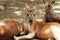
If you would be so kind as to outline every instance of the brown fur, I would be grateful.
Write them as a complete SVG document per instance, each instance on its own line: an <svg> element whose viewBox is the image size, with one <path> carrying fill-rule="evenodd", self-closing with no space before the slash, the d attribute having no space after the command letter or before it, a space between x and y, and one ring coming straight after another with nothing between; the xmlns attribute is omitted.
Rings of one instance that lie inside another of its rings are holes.
<svg viewBox="0 0 60 40"><path fill-rule="evenodd" d="M19 34L21 31L21 26L19 22L14 20L3 20L2 23L6 24L4 25L0 25L0 40L8 40L13 36Z"/></svg>
<svg viewBox="0 0 60 40"><path fill-rule="evenodd" d="M55 40L56 39L53 34L51 28L53 26L58 27L56 28L60 28L60 24L56 22L51 22L47 23L43 22L34 21L32 25L25 28L30 28L30 30L28 29L26 30L30 33L27 35L25 35L17 37L16 36L14 37L15 39L16 40L27 38L30 39L36 36L38 38L41 40L46 40L50 39L51 40ZM28 24L27 23L27 25L28 25Z"/></svg>
<svg viewBox="0 0 60 40"><path fill-rule="evenodd" d="M58 26L56 27L60 28L60 24L56 22L53 22L47 23L35 21L33 24L33 28L32 26L33 29L30 31L34 32L35 31L36 32L36 36L39 38L47 39L52 38L53 38L53 34L51 32L50 27L53 26Z"/></svg>

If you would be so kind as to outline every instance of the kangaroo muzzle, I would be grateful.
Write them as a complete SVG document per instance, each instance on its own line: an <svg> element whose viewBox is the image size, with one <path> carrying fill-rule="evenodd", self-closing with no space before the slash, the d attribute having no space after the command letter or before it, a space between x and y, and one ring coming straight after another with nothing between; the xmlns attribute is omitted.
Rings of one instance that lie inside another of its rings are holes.
<svg viewBox="0 0 60 40"><path fill-rule="evenodd" d="M29 19L29 23L32 24L33 20L31 19Z"/></svg>

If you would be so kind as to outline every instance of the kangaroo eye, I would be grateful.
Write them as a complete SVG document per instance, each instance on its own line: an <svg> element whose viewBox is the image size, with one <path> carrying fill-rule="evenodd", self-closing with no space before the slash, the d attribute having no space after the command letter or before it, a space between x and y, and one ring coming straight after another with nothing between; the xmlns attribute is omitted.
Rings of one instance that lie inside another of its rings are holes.
<svg viewBox="0 0 60 40"><path fill-rule="evenodd" d="M29 16L29 14L26 15Z"/></svg>
<svg viewBox="0 0 60 40"><path fill-rule="evenodd" d="M35 17L35 14L34 15Z"/></svg>

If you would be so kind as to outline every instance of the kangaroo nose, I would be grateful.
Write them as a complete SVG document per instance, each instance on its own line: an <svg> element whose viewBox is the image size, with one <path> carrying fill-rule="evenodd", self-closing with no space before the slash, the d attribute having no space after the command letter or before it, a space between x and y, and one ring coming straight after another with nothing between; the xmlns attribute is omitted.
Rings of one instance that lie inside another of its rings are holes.
<svg viewBox="0 0 60 40"><path fill-rule="evenodd" d="M32 24L33 20L31 19L29 19L29 23Z"/></svg>

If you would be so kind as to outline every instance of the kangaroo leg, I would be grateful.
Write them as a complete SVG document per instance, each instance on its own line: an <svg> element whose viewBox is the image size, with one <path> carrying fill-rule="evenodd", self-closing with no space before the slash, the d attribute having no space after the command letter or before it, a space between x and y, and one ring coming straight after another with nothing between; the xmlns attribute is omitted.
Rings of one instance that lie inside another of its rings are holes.
<svg viewBox="0 0 60 40"><path fill-rule="evenodd" d="M33 38L35 36L35 32L31 32L33 33L30 33L26 35L17 37L15 35L14 38L15 40L24 39L26 38L29 39Z"/></svg>

